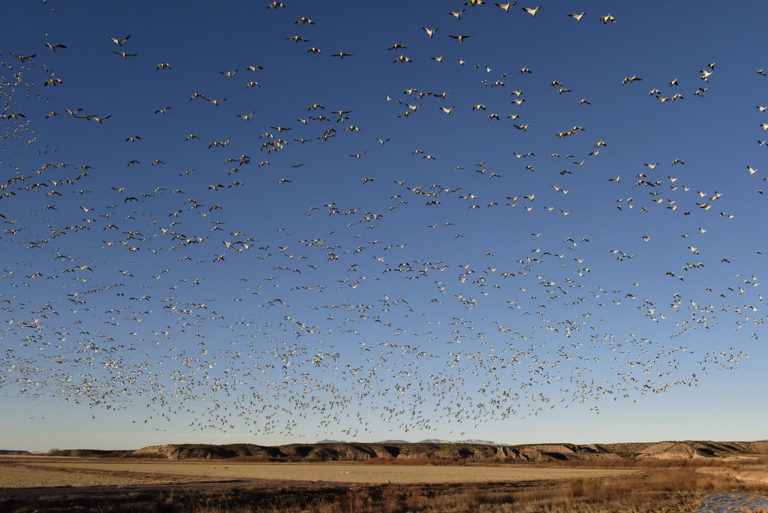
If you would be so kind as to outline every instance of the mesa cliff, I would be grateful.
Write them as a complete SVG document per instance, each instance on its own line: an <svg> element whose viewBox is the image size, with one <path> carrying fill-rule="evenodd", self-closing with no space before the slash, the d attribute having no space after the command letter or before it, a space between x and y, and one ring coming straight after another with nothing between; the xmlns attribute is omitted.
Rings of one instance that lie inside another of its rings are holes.
<svg viewBox="0 0 768 513"><path fill-rule="evenodd" d="M683 460L703 458L717 458L730 459L768 455L768 441L743 442L678 441L674 442L598 444L583 445L566 443L560 444L538 444L511 446L462 443L352 443L342 442L265 446L250 444L207 445L201 444L171 444L145 447L137 450L106 451L102 450L60 450L51 455L81 457L142 458L180 460L216 460L239 458L245 461L263 461L308 462L331 461L361 462L372 460L418 460L422 462L456 462L541 463L571 461L615 460L625 458L667 460Z"/></svg>

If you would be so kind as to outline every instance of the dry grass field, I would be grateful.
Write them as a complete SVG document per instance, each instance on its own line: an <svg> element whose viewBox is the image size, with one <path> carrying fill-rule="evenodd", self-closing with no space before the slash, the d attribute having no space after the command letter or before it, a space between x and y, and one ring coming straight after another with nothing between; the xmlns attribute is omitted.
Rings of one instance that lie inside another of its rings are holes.
<svg viewBox="0 0 768 513"><path fill-rule="evenodd" d="M6 474L19 476L3 482L5 487L76 486L67 472L77 471L79 476L88 476L88 483L80 486L139 484L150 482L180 482L192 480L238 480L271 479L290 481L381 484L386 483L458 483L481 482L510 482L598 478L625 475L638 470L624 469L538 468L531 466L444 466L434 465L424 466L364 465L349 463L252 463L165 461L123 461L85 460L69 458L58 458L53 461L38 462L35 457L16 461L14 471L0 462L0 479ZM53 484L58 476L64 484Z"/></svg>
<svg viewBox="0 0 768 513"><path fill-rule="evenodd" d="M726 475L731 476L741 482L759 483L768 486L768 470L765 466L753 465L747 465L736 468L704 468L700 469L700 472L705 472L717 475Z"/></svg>
<svg viewBox="0 0 768 513"><path fill-rule="evenodd" d="M711 466L668 462L662 467L608 468L583 468L525 465L393 465L338 463L272 463L228 461L174 461L33 457L0 457L0 511L24 513L35 511L58 513L73 511L147 512L244 513L322 513L339 512L370 513L407 511L424 513L451 512L593 513L597 512L698 511L713 493L741 493L754 498L755 505L768 491L768 466L765 461L713 462ZM767 511L737 508L731 511Z"/></svg>
<svg viewBox="0 0 768 513"><path fill-rule="evenodd" d="M65 487L122 486L134 485L186 483L203 480L210 481L217 478L205 474L175 475L144 470L140 465L110 465L114 468L101 467L97 464L91 465L77 458L26 457L0 456L0 488L42 488Z"/></svg>

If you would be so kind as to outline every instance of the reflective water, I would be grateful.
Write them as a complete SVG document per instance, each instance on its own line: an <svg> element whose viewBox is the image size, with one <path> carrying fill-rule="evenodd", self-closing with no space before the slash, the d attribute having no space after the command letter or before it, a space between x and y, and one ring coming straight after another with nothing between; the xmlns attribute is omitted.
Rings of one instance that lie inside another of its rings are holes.
<svg viewBox="0 0 768 513"><path fill-rule="evenodd" d="M764 509L768 509L768 494L732 493L728 494L724 493L713 494L703 501L705 506L695 511L698 513L711 513L716 512L720 513L729 512L740 512Z"/></svg>

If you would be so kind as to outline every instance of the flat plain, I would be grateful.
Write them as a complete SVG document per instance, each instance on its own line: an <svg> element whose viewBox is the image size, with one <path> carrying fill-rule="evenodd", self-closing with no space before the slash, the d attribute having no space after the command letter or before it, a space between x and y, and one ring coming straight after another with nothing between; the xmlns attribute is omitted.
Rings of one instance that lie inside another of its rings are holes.
<svg viewBox="0 0 768 513"><path fill-rule="evenodd" d="M388 464L353 462L275 462L224 460L170 460L43 456L0 456L0 511L16 512L45 511L61 513L70 511L159 512L219 513L223 511L245 513L365 512L369 513L409 511L426 513L480 511L487 512L562 513L713 511L706 507L737 507L736 511L768 512L764 506L768 491L768 461L764 458L633 461L616 468L617 460L597 462L561 462L545 464L460 463L447 461L440 464L392 461ZM717 494L733 494L726 500Z"/></svg>
<svg viewBox="0 0 768 513"><path fill-rule="evenodd" d="M473 465L453 466L429 465L403 466L324 462L312 463L249 463L166 461L107 461L94 459L31 457L22 458L2 457L0 461L0 480L5 488L21 488L71 486L106 486L153 483L157 484L202 481L246 480L265 479L295 481L380 484L384 483L513 482L613 477L633 473L638 470L615 469L540 468L531 466L477 466Z"/></svg>

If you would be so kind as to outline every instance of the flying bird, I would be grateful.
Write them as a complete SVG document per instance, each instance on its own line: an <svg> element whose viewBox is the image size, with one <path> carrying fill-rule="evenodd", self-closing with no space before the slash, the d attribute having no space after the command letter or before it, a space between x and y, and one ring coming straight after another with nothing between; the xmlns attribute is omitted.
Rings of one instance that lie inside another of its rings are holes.
<svg viewBox="0 0 768 513"><path fill-rule="evenodd" d="M472 36L470 35L463 35L459 34L461 35L450 35L448 36L454 39L457 39L458 41L463 43L464 40Z"/></svg>
<svg viewBox="0 0 768 513"><path fill-rule="evenodd" d="M536 15L540 9L540 6L535 7L537 8L523 8L521 9L531 14L534 19Z"/></svg>
<svg viewBox="0 0 768 513"><path fill-rule="evenodd" d="M115 43L119 46L123 46L121 45L126 42L126 41L132 36L128 35L122 38L114 38L110 37L109 39Z"/></svg>
<svg viewBox="0 0 768 513"><path fill-rule="evenodd" d="M46 46L51 49L55 54L58 48L59 49L64 49L68 48L64 45L60 44L51 45L50 43L46 43Z"/></svg>

